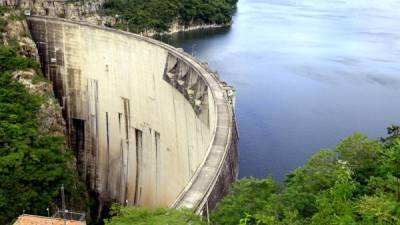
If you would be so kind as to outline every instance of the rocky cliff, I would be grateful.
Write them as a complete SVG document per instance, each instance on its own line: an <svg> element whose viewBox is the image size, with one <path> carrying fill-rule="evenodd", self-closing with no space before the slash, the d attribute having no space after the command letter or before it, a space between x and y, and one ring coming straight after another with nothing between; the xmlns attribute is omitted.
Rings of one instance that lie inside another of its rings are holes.
<svg viewBox="0 0 400 225"><path fill-rule="evenodd" d="M92 24L99 25L103 25L107 22L113 24L113 19L106 16L100 16L98 12L105 0L94 0L78 1L56 0L0 0L0 5L11 7L15 7L26 14L48 16L66 18L66 19L84 21Z"/></svg>

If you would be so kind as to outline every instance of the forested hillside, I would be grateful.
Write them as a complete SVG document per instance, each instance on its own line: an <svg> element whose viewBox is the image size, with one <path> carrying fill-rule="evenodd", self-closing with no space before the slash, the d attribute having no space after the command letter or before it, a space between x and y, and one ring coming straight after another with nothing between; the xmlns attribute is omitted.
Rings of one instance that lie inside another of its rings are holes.
<svg viewBox="0 0 400 225"><path fill-rule="evenodd" d="M104 5L104 13L110 16L116 17L117 21L116 27L129 30L133 32L142 32L148 30L153 30L159 32L169 31L168 30L174 21L178 22L185 25L202 24L228 24L232 21L232 16L236 8L237 0L108 0Z"/></svg>

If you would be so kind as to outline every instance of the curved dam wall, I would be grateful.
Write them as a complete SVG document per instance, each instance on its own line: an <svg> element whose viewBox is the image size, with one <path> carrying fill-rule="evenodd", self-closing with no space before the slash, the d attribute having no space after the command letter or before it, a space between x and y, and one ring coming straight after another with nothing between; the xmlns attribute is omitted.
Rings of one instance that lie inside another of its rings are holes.
<svg viewBox="0 0 400 225"><path fill-rule="evenodd" d="M29 17L28 21L32 36L37 45L43 70L46 76L53 81L56 96L62 106L67 129L69 147L75 152L79 174L92 192L97 194L101 204L115 201L128 205L154 207L158 206L183 207L192 209L199 213L203 213L214 207L216 203L227 191L230 185L237 177L238 171L237 132L234 117L234 91L203 65L182 51L157 41L137 35L111 29L54 18L44 17Z"/></svg>

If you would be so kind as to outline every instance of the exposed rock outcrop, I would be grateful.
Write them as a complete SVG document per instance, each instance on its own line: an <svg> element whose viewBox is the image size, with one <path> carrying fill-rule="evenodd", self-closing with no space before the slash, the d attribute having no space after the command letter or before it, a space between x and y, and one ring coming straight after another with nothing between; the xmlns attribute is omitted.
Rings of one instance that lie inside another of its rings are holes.
<svg viewBox="0 0 400 225"><path fill-rule="evenodd" d="M168 34L171 34L179 32L184 32L196 30L205 29L216 28L228 26L224 24L213 24L197 23L193 23L189 25L185 25L178 22L180 21L174 21L171 26L169 30L170 31L166 33Z"/></svg>
<svg viewBox="0 0 400 225"><path fill-rule="evenodd" d="M5 28L5 32L1 34L1 44L5 46L12 46L17 48L20 54L26 56L24 57L33 58L38 61L38 52L35 44L29 36L29 29L27 25L26 20L23 18L21 10L9 10L0 16L0 20L5 21L6 25Z"/></svg>
<svg viewBox="0 0 400 225"><path fill-rule="evenodd" d="M59 17L68 19L73 20L84 21L96 25L104 25L108 21L109 23L110 18L106 16L101 16L98 14L105 0L74 1L60 0L0 0L0 5L3 5L12 7L16 7L26 14L46 16Z"/></svg>
<svg viewBox="0 0 400 225"><path fill-rule="evenodd" d="M54 97L52 83L42 77L43 76L33 69L26 70L13 71L13 78L17 80L26 87L30 93L41 96L44 100L38 113L39 123L39 133L43 135L49 134L57 136L61 136L65 134L65 123L62 116L61 109L57 101ZM39 58L38 51L34 42L30 37L28 27L26 21L22 15L22 10L18 9L9 9L0 16L0 19L6 22L5 31L2 35L2 43L3 45L17 48L20 55L34 59L39 63Z"/></svg>
<svg viewBox="0 0 400 225"><path fill-rule="evenodd" d="M38 113L39 125L39 133L42 135L46 135L50 134L56 136L63 136L65 133L65 123L61 112L61 108L56 100L53 96L53 89L52 84L48 81L44 79L38 80L40 75L37 74L35 70L29 69L31 70L21 70L13 72L13 78L17 80L27 88L30 93L41 96L44 100L42 104Z"/></svg>

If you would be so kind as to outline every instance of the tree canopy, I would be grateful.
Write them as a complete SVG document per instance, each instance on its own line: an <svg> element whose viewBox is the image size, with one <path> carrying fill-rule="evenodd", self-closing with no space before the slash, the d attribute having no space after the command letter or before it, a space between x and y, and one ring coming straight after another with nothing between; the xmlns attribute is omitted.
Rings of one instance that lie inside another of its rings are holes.
<svg viewBox="0 0 400 225"><path fill-rule="evenodd" d="M236 183L229 194L217 207L210 217L215 225L290 225L302 224L319 225L349 225L353 224L372 225L400 225L400 140L397 126L392 126L388 129L390 136L379 141L369 139L361 134L355 134L345 139L333 149L322 150L313 156L306 164L287 176L284 184L279 184L270 178L262 179L246 178Z"/></svg>

